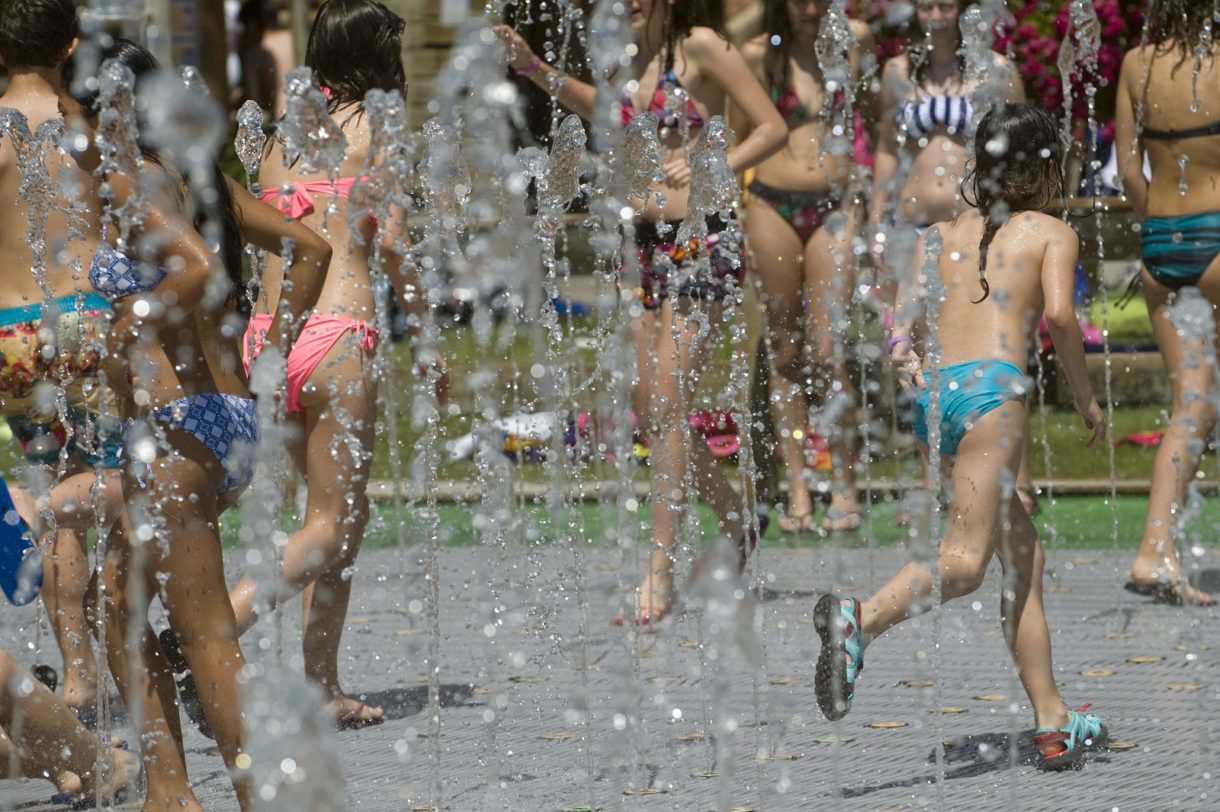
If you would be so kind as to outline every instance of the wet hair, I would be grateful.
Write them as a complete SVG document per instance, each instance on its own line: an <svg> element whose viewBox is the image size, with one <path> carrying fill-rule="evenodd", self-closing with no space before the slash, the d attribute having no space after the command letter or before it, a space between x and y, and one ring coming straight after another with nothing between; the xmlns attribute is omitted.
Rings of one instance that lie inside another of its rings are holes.
<svg viewBox="0 0 1220 812"><path fill-rule="evenodd" d="M764 71L768 89L783 88L790 80L790 56L794 38L794 28L788 8L790 0L766 0L764 4L762 32L768 36L764 58Z"/></svg>
<svg viewBox="0 0 1220 812"><path fill-rule="evenodd" d="M331 89L329 108L332 113L340 106L352 103L362 105L365 95L372 89L399 92L406 96L406 80L402 57L401 36L405 28L405 21L381 3L374 0L327 0L319 10L309 35L305 55L305 65L311 68L318 84Z"/></svg>
<svg viewBox="0 0 1220 812"><path fill-rule="evenodd" d="M1213 20L1213 0L1151 0L1145 25L1147 41L1156 46L1156 53L1167 53L1172 49L1178 51L1181 57L1179 65L1189 57L1206 32L1213 31L1215 24Z"/></svg>
<svg viewBox="0 0 1220 812"><path fill-rule="evenodd" d="M1054 199L1065 195L1066 185L1059 157L1059 134L1055 121L1044 111L1025 103L1005 103L994 106L980 121L975 137L975 154L960 187L963 198L969 205L976 207L984 218L984 229L979 248L979 281L984 293L977 303L987 298L990 288L985 275L988 247L1001 226L1016 212L1025 210L1038 211L1046 208Z"/></svg>
<svg viewBox="0 0 1220 812"><path fill-rule="evenodd" d="M78 32L76 6L73 0L0 0L0 59L9 70L20 68L54 68L60 65Z"/></svg>
<svg viewBox="0 0 1220 812"><path fill-rule="evenodd" d="M128 39L108 37L77 49L61 66L61 83L89 118L96 118L100 111L100 86L95 77L100 73L97 67L108 61L114 61L130 69L135 78L135 93L138 99L142 80L161 71L161 66L154 56L141 45ZM214 159L209 168L209 186L217 195L213 201L204 200L203 190L192 187L189 176L183 174L182 179L193 204L193 225L197 231L203 229L206 211L212 210L217 213L221 229L220 256L232 285L229 301L233 301L243 284L242 275L244 249L237 211L219 164ZM144 158L164 168L166 163L159 151L147 143L139 134L145 128L137 127L137 144ZM137 103L137 119L142 105ZM192 92L184 86L182 92Z"/></svg>
<svg viewBox="0 0 1220 812"><path fill-rule="evenodd" d="M665 15L662 33L662 52L663 66L666 71L673 69L676 50L678 43L689 35L694 27L708 27L727 42L728 36L723 24L724 12L723 0L679 0L669 3L664 0L657 0L658 4L664 3Z"/></svg>
<svg viewBox="0 0 1220 812"><path fill-rule="evenodd" d="M912 29L913 36L906 48L906 52L911 68L911 80L917 87L922 84L927 68L930 63L929 56L930 50L927 46L926 39L926 32L919 32L916 13L913 9L907 25ZM960 17L966 9L975 4L978 0L957 0L959 25L955 31L956 39L956 71L959 76L964 76L965 68L965 61L964 56L960 51L962 43L960 27Z"/></svg>
<svg viewBox="0 0 1220 812"><path fill-rule="evenodd" d="M241 6L236 19L246 27L252 22L259 25L265 29L275 28L276 17L274 9L264 0L247 0Z"/></svg>

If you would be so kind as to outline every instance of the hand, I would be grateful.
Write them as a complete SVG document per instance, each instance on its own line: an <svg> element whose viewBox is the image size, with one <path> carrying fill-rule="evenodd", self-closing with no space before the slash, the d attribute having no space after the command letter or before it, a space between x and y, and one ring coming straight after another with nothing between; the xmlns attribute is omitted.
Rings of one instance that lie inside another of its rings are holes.
<svg viewBox="0 0 1220 812"><path fill-rule="evenodd" d="M511 27L506 25L496 25L492 29L504 48L511 68L518 70L528 67L535 60L535 55L528 43Z"/></svg>
<svg viewBox="0 0 1220 812"><path fill-rule="evenodd" d="M666 185L672 188L680 188L689 185L691 175L689 162L684 151L680 150L674 150L663 164Z"/></svg>
<svg viewBox="0 0 1220 812"><path fill-rule="evenodd" d="M922 370L922 360L908 340L896 345L891 354L891 362L900 385L904 390L925 389L927 385Z"/></svg>
<svg viewBox="0 0 1220 812"><path fill-rule="evenodd" d="M452 381L449 369L442 355L433 351L425 351L419 356L415 363L416 372L423 380L433 382L438 404L442 406L447 404Z"/></svg>
<svg viewBox="0 0 1220 812"><path fill-rule="evenodd" d="M1096 445L1105 437L1107 429L1103 412L1095 398L1091 398L1088 404L1082 408L1078 403L1076 407L1081 416L1086 428L1092 432L1090 439L1086 442L1086 448L1092 448Z"/></svg>

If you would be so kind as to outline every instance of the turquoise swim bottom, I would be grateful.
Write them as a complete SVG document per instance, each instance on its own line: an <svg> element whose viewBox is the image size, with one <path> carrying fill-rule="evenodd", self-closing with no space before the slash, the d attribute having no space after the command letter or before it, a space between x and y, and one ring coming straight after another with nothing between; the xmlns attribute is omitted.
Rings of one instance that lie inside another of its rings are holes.
<svg viewBox="0 0 1220 812"><path fill-rule="evenodd" d="M1197 284L1202 275L1220 252L1220 210L1193 214L1167 217L1148 217L1144 224L1141 239L1141 255L1149 274L1160 283L1174 290Z"/></svg>
<svg viewBox="0 0 1220 812"><path fill-rule="evenodd" d="M939 448L942 454L955 455L959 444L966 433L981 417L1010 400L1024 398L1029 389L1029 380L1023 371L1013 363L1000 359L980 359L950 365L938 368L939 384L940 437ZM931 388L924 388L915 399L913 415L913 430L921 443L929 444L929 415L931 411ZM931 385L931 374L925 371L925 377Z"/></svg>

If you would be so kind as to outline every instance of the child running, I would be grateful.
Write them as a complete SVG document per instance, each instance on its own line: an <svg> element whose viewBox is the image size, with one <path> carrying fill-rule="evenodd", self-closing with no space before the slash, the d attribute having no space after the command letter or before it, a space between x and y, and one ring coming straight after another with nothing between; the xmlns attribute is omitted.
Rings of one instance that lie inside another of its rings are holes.
<svg viewBox="0 0 1220 812"><path fill-rule="evenodd" d="M963 197L972 206L953 220L936 226L944 245L936 261L940 280L922 278L900 295L899 320L889 346L901 384L917 391L913 422L926 454L930 435L929 412L939 413L939 446L953 490L948 529L940 544L939 575L942 602L970 594L979 587L997 548L1005 576L1000 621L1018 673L1033 708L1037 728L1034 737L1044 768L1061 768L1077 762L1088 748L1103 745L1108 731L1099 716L1068 710L1059 694L1052 670L1050 638L1042 601L1043 548L1028 514L1011 494L1025 440L1024 359L1032 334L1043 311L1077 408L1091 434L1088 448L1102 440L1106 428L1087 376L1083 346L1071 298L1080 241L1071 226L1041 211L1064 193L1055 122L1045 113L1027 104L1001 104L984 117L977 132L974 165L963 181ZM818 704L828 719L840 719L850 710L866 646L926 602L933 594L933 576L927 564L911 562L866 602L824 594L815 607L814 622L822 642L815 682ZM938 313L914 315L919 301L940 300Z"/></svg>

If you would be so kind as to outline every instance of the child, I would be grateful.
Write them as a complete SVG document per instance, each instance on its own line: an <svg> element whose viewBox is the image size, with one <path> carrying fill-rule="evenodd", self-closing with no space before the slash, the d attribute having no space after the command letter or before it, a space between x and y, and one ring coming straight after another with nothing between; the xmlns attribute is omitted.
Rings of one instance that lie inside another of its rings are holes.
<svg viewBox="0 0 1220 812"><path fill-rule="evenodd" d="M726 152L728 164L739 175L784 146L788 128L738 51L721 32L719 6L702 0L639 0L631 4L630 22L637 46L629 70L634 81L620 101L621 120L625 127L635 115L650 110L658 115L664 179L656 183L633 228L641 266L640 313L630 322L638 369L631 404L651 440L653 543L648 568L636 593L633 618L617 617L615 623L656 624L669 614L674 604L673 569L679 530L686 508L688 471L693 471L694 487L710 504L726 534L737 540L741 567L765 527L756 534L738 496L702 442L687 442L689 408L710 348L709 336L717 335L724 316L726 298L735 297L744 276L744 263L731 261L742 237L735 217L709 216L707 240L694 248L710 259L703 270L690 264L687 245L675 245L673 234L687 211L690 184L689 151L707 119L726 113L730 103L742 111L752 130ZM595 88L541 61L513 28L497 27L515 72L545 89L560 78L558 101L588 121L594 118Z"/></svg>
<svg viewBox="0 0 1220 812"><path fill-rule="evenodd" d="M938 387L939 448L954 486L948 530L940 545L939 572L942 601L972 594L979 586L998 547L1005 578L1001 614L1005 637L1034 711L1037 729L1034 739L1046 769L1074 764L1088 747L1103 744L1108 732L1098 716L1068 710L1059 694L1052 671L1050 639L1042 602L1043 551L1030 517L1011 493L1025 439L1024 364L1026 347L1043 311L1077 408L1091 433L1088 448L1103 439L1105 426L1087 376L1082 342L1071 298L1079 241L1071 226L1040 211L1064 193L1054 120L1027 104L1001 104L983 117L977 133L974 166L963 182L963 195L972 207L953 220L936 226L944 243L936 262L939 280L922 278L919 290L905 290L899 300L909 308L931 297L941 301L933 324L902 311L889 346L903 388L917 390L914 427L927 452L930 382ZM866 644L905 619L933 593L933 575L924 563L910 563L865 603L824 594L816 606L814 620L822 642L815 681L818 704L828 719L839 719L850 710Z"/></svg>

